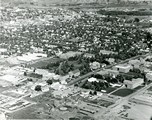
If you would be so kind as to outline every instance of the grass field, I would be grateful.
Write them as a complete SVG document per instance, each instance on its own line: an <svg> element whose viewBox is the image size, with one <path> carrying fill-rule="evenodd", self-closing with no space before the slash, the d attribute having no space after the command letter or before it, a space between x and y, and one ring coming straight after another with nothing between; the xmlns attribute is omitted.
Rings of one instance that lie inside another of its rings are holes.
<svg viewBox="0 0 152 120"><path fill-rule="evenodd" d="M125 88L126 89L120 89L113 93L111 94L118 96L125 97L133 93L133 90Z"/></svg>
<svg viewBox="0 0 152 120"><path fill-rule="evenodd" d="M28 67L32 67L39 68L44 67L51 63L56 63L54 62L62 61L62 59L58 58L49 58L49 59L36 62L29 64Z"/></svg>
<svg viewBox="0 0 152 120"><path fill-rule="evenodd" d="M35 110L37 109L35 105L33 105L25 109L11 113L10 115L9 113L10 118L17 119L38 119L37 115L38 116L39 115L33 114L33 111L37 111Z"/></svg>

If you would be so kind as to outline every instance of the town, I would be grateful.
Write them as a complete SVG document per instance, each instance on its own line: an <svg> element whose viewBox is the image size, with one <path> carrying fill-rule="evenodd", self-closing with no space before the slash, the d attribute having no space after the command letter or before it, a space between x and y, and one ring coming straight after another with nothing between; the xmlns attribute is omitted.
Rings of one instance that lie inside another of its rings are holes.
<svg viewBox="0 0 152 120"><path fill-rule="evenodd" d="M34 4L41 4L36 2L26 3L30 5L25 7L19 5L15 6L12 2L8 4L4 2L0 7L0 93L0 120L15 119L38 119L61 120L150 120L152 116L152 51L152 33L151 29L152 25L152 8L142 8L138 7L134 9L123 7L119 10L113 7L110 7L110 3L103 3L109 7L103 7L99 8L97 3L97 8L90 8L91 4L72 5L58 6L56 5L50 6L42 4L42 6L35 7ZM117 5L121 5L120 0ZM136 4L136 2L132 2L131 4Z"/></svg>

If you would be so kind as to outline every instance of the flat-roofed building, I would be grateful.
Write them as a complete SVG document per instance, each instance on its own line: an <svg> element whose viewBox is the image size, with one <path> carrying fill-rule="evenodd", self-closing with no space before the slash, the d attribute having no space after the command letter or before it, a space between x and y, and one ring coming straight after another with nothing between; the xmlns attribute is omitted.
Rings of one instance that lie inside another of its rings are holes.
<svg viewBox="0 0 152 120"><path fill-rule="evenodd" d="M8 74L5 75L1 76L0 77L0 81L4 81L12 84L15 85L25 80L26 79L24 79L21 77Z"/></svg>
<svg viewBox="0 0 152 120"><path fill-rule="evenodd" d="M103 70L100 71L96 73L100 75L105 75L109 73L107 72L109 71Z"/></svg>
<svg viewBox="0 0 152 120"><path fill-rule="evenodd" d="M77 69L73 71L71 71L69 72L69 76L72 77L79 77L80 75L80 71L81 70Z"/></svg>
<svg viewBox="0 0 152 120"><path fill-rule="evenodd" d="M113 70L116 70L120 72L127 73L133 68L131 65L127 64L123 64L121 65L117 65L113 67Z"/></svg>
<svg viewBox="0 0 152 120"><path fill-rule="evenodd" d="M135 79L130 80L132 81L126 80L124 82L125 86L130 89L133 89L139 86L144 83L144 80L142 78L139 78Z"/></svg>
<svg viewBox="0 0 152 120"><path fill-rule="evenodd" d="M137 60L130 60L129 63L131 65L135 68L140 68L140 67L143 63L143 61Z"/></svg>
<svg viewBox="0 0 152 120"><path fill-rule="evenodd" d="M117 54L119 53L111 51L105 50L100 50L100 53L106 55L113 54Z"/></svg>
<svg viewBox="0 0 152 120"><path fill-rule="evenodd" d="M4 48L0 48L0 54L6 53L7 51L8 50Z"/></svg>
<svg viewBox="0 0 152 120"><path fill-rule="evenodd" d="M94 58L96 56L94 54L86 53L84 55L85 58Z"/></svg>

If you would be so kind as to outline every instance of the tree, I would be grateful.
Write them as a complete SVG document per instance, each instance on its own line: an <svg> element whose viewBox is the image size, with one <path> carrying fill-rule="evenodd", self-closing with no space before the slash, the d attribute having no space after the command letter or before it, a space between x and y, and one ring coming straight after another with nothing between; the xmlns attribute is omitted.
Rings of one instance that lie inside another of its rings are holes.
<svg viewBox="0 0 152 120"><path fill-rule="evenodd" d="M106 87L107 88L111 85L107 82L104 83Z"/></svg>
<svg viewBox="0 0 152 120"><path fill-rule="evenodd" d="M146 39L147 41L151 40L152 37L151 36L150 32L147 32L146 35Z"/></svg>
<svg viewBox="0 0 152 120"><path fill-rule="evenodd" d="M93 95L92 91L90 91L89 94L92 95Z"/></svg>
<svg viewBox="0 0 152 120"><path fill-rule="evenodd" d="M97 95L97 91L94 91L93 94L96 95Z"/></svg>
<svg viewBox="0 0 152 120"><path fill-rule="evenodd" d="M119 82L123 83L124 82L124 78L123 75L117 75L116 78L116 80L117 78Z"/></svg>
<svg viewBox="0 0 152 120"><path fill-rule="evenodd" d="M50 79L49 79L46 81L48 85L50 85L54 82Z"/></svg>
<svg viewBox="0 0 152 120"><path fill-rule="evenodd" d="M141 73L144 79L144 83L146 86L148 79L147 81L146 74L147 73L142 72L144 73Z"/></svg>
<svg viewBox="0 0 152 120"><path fill-rule="evenodd" d="M35 91L42 91L41 85L37 85L36 87L35 85Z"/></svg>
<svg viewBox="0 0 152 120"><path fill-rule="evenodd" d="M118 3L122 2L120 1L122 0L117 0Z"/></svg>
<svg viewBox="0 0 152 120"><path fill-rule="evenodd" d="M24 76L27 76L27 72L24 72Z"/></svg>
<svg viewBox="0 0 152 120"><path fill-rule="evenodd" d="M134 21L134 22L139 23L140 19L139 21L139 18L135 18Z"/></svg>
<svg viewBox="0 0 152 120"><path fill-rule="evenodd" d="M70 71L73 71L74 69L74 65L72 63L70 66Z"/></svg>
<svg viewBox="0 0 152 120"><path fill-rule="evenodd" d="M78 84L74 84L75 87L78 87Z"/></svg>
<svg viewBox="0 0 152 120"><path fill-rule="evenodd" d="M31 82L34 80L31 78L26 79Z"/></svg>
<svg viewBox="0 0 152 120"><path fill-rule="evenodd" d="M34 68L33 72L37 71L36 70L36 68Z"/></svg>

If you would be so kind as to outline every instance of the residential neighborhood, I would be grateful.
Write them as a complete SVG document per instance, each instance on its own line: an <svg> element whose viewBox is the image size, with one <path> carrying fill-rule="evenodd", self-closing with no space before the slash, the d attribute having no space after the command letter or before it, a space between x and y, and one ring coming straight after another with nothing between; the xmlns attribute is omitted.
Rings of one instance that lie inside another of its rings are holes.
<svg viewBox="0 0 152 120"><path fill-rule="evenodd" d="M111 1L107 0L91 1L70 1L51 1L32 0L28 2L23 0L21 1L16 0L6 1L2 0L0 6L0 120L25 119L73 120L152 120L152 42L152 34L151 30L152 24L152 13L151 2L116 0Z"/></svg>

